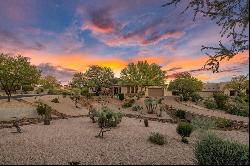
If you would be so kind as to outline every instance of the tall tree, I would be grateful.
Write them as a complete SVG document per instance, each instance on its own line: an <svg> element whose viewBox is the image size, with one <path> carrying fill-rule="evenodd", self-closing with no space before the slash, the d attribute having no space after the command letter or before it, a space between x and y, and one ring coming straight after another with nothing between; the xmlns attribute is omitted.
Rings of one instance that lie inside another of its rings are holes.
<svg viewBox="0 0 250 166"><path fill-rule="evenodd" d="M45 76L41 77L41 78L39 82L42 86L44 89L54 89L60 87L61 85L60 81L57 80L56 77L49 75Z"/></svg>
<svg viewBox="0 0 250 166"><path fill-rule="evenodd" d="M188 100L191 95L196 92L198 92L202 90L203 84L201 81L194 77L189 73L188 72L184 72L177 75L175 80L171 81L168 87L168 90L177 92L180 95L182 95L184 100Z"/></svg>
<svg viewBox="0 0 250 166"><path fill-rule="evenodd" d="M226 84L225 87L227 89L231 89L236 91L237 95L240 95L249 88L249 82L248 75L244 76L246 75L238 75L240 76L233 77L231 81Z"/></svg>
<svg viewBox="0 0 250 166"><path fill-rule="evenodd" d="M80 89L84 88L88 86L87 78L85 77L84 73L80 72L79 73L75 73L73 76L71 83L70 81L70 86L74 88L78 88Z"/></svg>
<svg viewBox="0 0 250 166"><path fill-rule="evenodd" d="M114 73L111 68L107 67L103 67L95 65L92 65L84 74L85 77L87 81L87 85L90 87L94 87L96 91L96 93L98 96L102 88L108 88L112 86L114 82Z"/></svg>
<svg viewBox="0 0 250 166"><path fill-rule="evenodd" d="M14 56L10 56L6 54L0 54L0 82L1 86L5 92L8 97L8 101L10 102L10 98L13 91L17 90L17 88L22 86L23 85L28 86L26 85L31 85L36 84L40 76L40 72L37 70L36 66L30 64L29 58L21 56L22 55Z"/></svg>
<svg viewBox="0 0 250 166"><path fill-rule="evenodd" d="M139 61L135 64L136 63L130 63L121 71L121 75L120 78L123 84L125 85L129 85L138 86L144 88L151 85L164 85L165 78L166 72L161 69L161 66L158 65L154 63L150 64L146 61Z"/></svg>
<svg viewBox="0 0 250 166"><path fill-rule="evenodd" d="M224 59L229 59L233 58L237 54L249 50L249 32L248 34L249 28L249 0L189 0L186 8L182 13L189 9L194 9L194 21L197 15L207 17L216 22L216 23L221 29L220 33L222 39L225 35L229 39L230 43L229 45L224 45L220 39L218 47L202 46L201 50L211 50L214 52L213 55L207 54L209 56L209 60L205 64L204 68L210 69L214 72L219 72L219 63ZM187 2L182 0L170 0L169 2L163 5L163 7L171 5L176 5Z"/></svg>

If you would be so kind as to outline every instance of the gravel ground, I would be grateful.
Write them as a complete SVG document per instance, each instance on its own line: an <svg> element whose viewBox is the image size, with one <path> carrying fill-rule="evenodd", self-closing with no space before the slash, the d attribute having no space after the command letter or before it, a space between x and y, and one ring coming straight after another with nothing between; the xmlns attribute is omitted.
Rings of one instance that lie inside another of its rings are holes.
<svg viewBox="0 0 250 166"><path fill-rule="evenodd" d="M104 139L94 137L99 133L99 129L96 124L91 123L89 118L76 118L70 119L53 121L49 127L42 124L31 125L22 127L24 133L18 134L12 133L16 129L0 129L0 164L67 164L71 161L80 161L80 164L193 164L193 141L197 134L194 133L190 140L190 144L184 144L180 142L180 138L176 132L176 125L174 124L156 122L150 121L149 123L150 127L144 127L143 123L138 120L130 118L124 118L118 127L104 134ZM166 138L167 142L168 143L162 146L153 144L147 140L151 132L161 132ZM236 139L242 139L241 142L247 142L249 138L248 133L226 131L221 133L222 135L229 138Z"/></svg>
<svg viewBox="0 0 250 166"><path fill-rule="evenodd" d="M154 122L150 122L150 127L146 128L139 121L134 119L124 118L119 127L106 133L104 139L96 138L95 137L99 131L97 124L92 124L88 118L78 118L76 119L59 120L53 121L51 126L45 126L41 124L35 125L23 126L24 133L20 134L10 133L15 129L4 129L0 130L0 147L1 151L0 156L0 164L68 164L69 161L80 161L81 164L192 164L192 157L193 155L191 145L186 145L179 142L178 136L175 132L175 125L168 125ZM148 138L151 131L156 131L160 132L166 136L168 143L163 146L155 145L149 142Z"/></svg>
<svg viewBox="0 0 250 166"><path fill-rule="evenodd" d="M6 121L14 119L11 117L25 118L23 117L30 118L34 118L38 117L38 115L34 107L31 106L27 104L17 101L13 99L12 98L11 102L7 102L7 100L5 99L1 99L0 102L0 121Z"/></svg>
<svg viewBox="0 0 250 166"><path fill-rule="evenodd" d="M49 105L53 108L57 110L58 112L63 113L69 115L75 116L82 115L87 115L88 113L88 109L83 107L81 108L76 108L72 100L71 100L68 95L66 98L63 98L63 96L51 95L45 95L47 96L33 97L23 97L22 99L30 102L34 102L40 100L45 103ZM59 97L59 102L61 103L54 103L50 101L53 99L57 97Z"/></svg>

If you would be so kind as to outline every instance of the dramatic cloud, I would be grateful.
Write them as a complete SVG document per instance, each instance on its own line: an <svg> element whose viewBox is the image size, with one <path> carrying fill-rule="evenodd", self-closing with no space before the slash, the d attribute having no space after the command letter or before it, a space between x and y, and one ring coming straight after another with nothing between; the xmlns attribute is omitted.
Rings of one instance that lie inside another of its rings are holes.
<svg viewBox="0 0 250 166"><path fill-rule="evenodd" d="M74 73L78 72L75 70L70 69L62 67L63 66L55 66L49 63L43 63L41 64L40 64L36 67L40 70L42 75L50 75L54 76L63 84L67 84L69 80L71 80Z"/></svg>
<svg viewBox="0 0 250 166"><path fill-rule="evenodd" d="M46 48L47 47L43 44L37 41L35 41L31 43L25 42L20 35L21 34L11 32L6 30L0 29L0 50L7 50L11 52L16 52L16 51L28 49L29 50L41 50Z"/></svg>
<svg viewBox="0 0 250 166"><path fill-rule="evenodd" d="M201 45L212 46L218 46L218 41L222 39L219 34L220 28L214 23L203 18L193 22L193 13L188 13L180 14L185 5L180 7L161 7L167 0L128 0L124 1L112 0L107 0L100 2L100 0L68 1L52 1L10 0L1 2L0 9L0 53L5 53L20 54L31 58L31 63L37 65L43 70L43 74L47 74L54 75L63 82L67 82L71 77L73 72L84 72L89 66L94 64L102 66L111 67L115 71L115 75L119 77L121 71L129 62L146 61L150 63L156 63L166 70L169 79L173 79L177 73L185 72L189 72L196 77L204 81L223 81L228 80L234 75L249 73L249 51L245 52L238 55L229 61L222 61L220 68L220 72L214 74L210 71L206 71L201 69L207 60L206 52L201 51ZM229 42L226 38L221 40L226 46Z"/></svg>

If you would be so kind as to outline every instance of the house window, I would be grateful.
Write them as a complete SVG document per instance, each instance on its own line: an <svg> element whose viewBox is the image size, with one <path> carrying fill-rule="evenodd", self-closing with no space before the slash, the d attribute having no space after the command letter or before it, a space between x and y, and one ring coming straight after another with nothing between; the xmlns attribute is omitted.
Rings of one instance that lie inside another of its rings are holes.
<svg viewBox="0 0 250 166"><path fill-rule="evenodd" d="M131 87L127 86L127 93L130 93L130 88Z"/></svg>
<svg viewBox="0 0 250 166"><path fill-rule="evenodd" d="M230 91L230 96L235 96L236 92L235 94L235 91Z"/></svg>
<svg viewBox="0 0 250 166"><path fill-rule="evenodd" d="M134 93L134 87L131 87L131 93Z"/></svg>
<svg viewBox="0 0 250 166"><path fill-rule="evenodd" d="M135 89L135 93L138 93L138 87L136 85Z"/></svg>

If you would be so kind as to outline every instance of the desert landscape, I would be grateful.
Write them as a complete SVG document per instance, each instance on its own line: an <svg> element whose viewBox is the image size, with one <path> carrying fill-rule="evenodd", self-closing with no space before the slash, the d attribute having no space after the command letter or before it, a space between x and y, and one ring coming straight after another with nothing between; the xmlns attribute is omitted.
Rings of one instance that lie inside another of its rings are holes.
<svg viewBox="0 0 250 166"><path fill-rule="evenodd" d="M0 0L0 165L249 165L249 0L118 0L59 0Z"/></svg>

